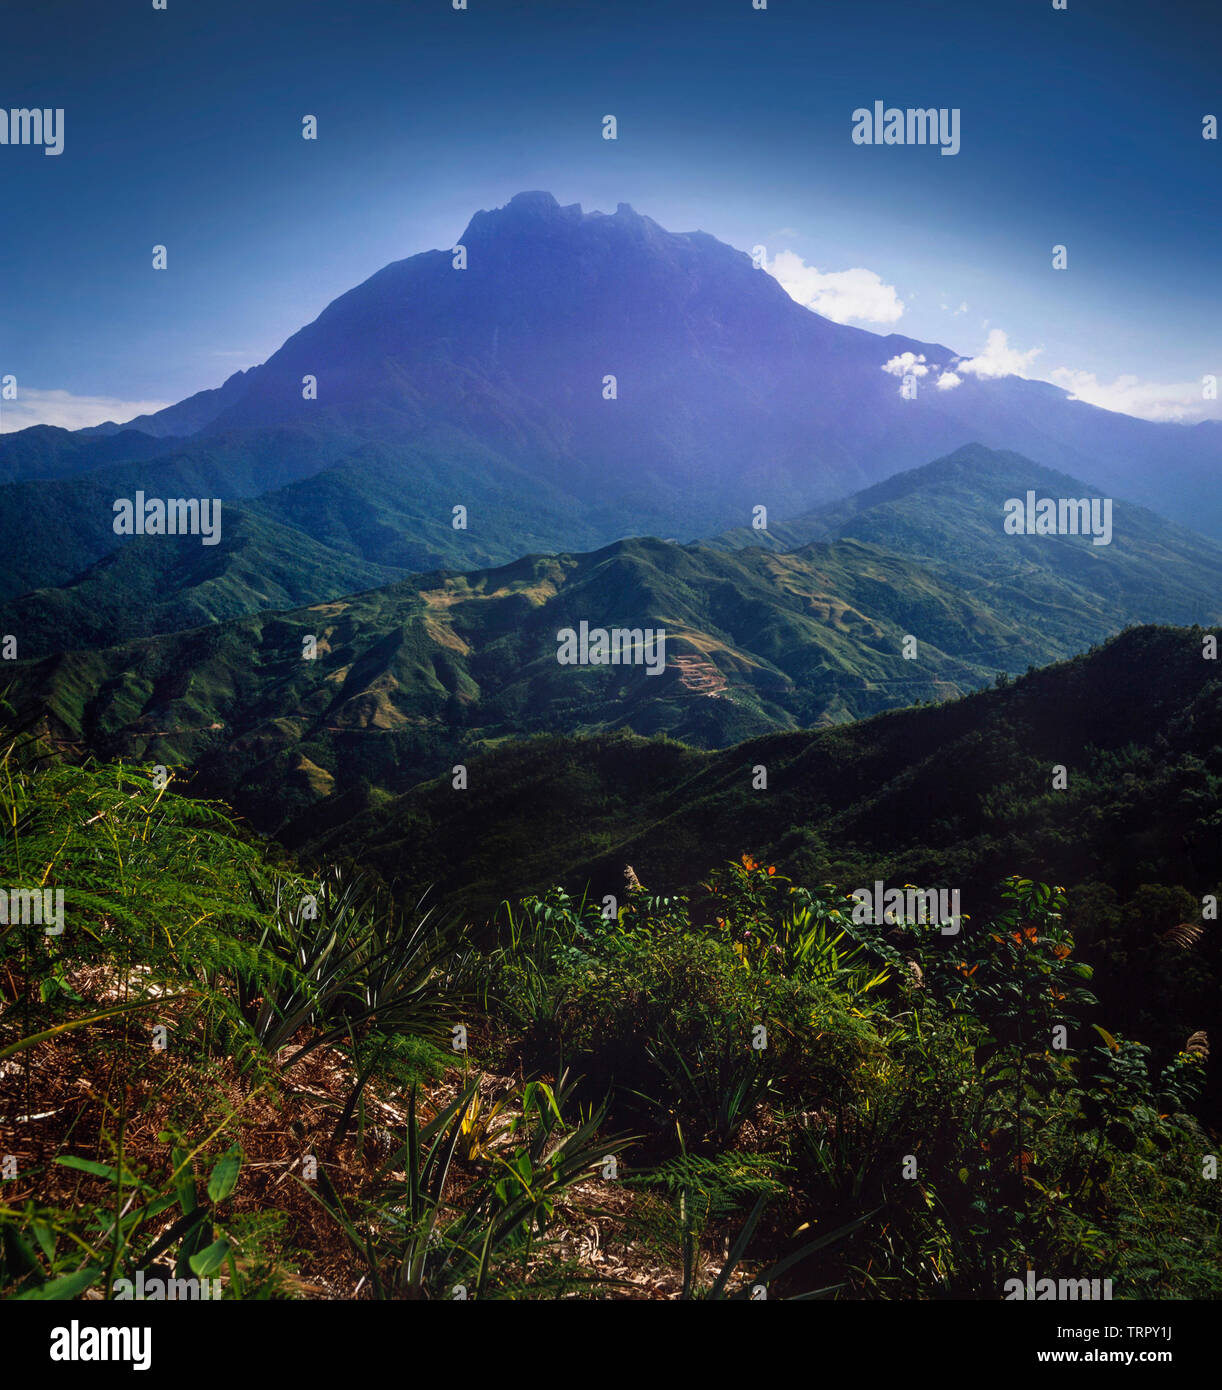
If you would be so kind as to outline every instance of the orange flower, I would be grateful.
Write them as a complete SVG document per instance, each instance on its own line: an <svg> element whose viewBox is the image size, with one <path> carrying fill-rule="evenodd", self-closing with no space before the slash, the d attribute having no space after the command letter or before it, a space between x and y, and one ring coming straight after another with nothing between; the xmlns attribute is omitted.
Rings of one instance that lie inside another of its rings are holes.
<svg viewBox="0 0 1222 1390"><path fill-rule="evenodd" d="M775 866L768 866L767 871L768 875L772 876L776 874Z"/></svg>
<svg viewBox="0 0 1222 1390"><path fill-rule="evenodd" d="M759 865L750 854L744 853L741 858L742 865L749 871L754 871Z"/></svg>

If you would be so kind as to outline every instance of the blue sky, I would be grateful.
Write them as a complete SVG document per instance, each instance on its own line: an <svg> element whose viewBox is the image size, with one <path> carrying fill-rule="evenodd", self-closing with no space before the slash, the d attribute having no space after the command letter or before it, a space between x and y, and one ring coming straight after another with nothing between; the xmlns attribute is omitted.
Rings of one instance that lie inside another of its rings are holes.
<svg viewBox="0 0 1222 1390"><path fill-rule="evenodd" d="M1202 375L1222 372L1219 142L1201 139L1203 115L1222 115L1217 56L1222 49L1222 5L1073 0L1063 13L1038 0L817 4L804 0L717 0L580 4L473 0L459 13L445 0L369 0L349 6L303 0L168 0L168 8L46 0L7 10L0 62L0 107L64 107L64 154L0 145L0 373L18 376L19 402L0 402L0 430L36 422L83 424L174 401L263 359L335 297L392 260L456 241L472 212L534 187L606 212L623 200L676 232L701 228L745 250L764 243L780 278L808 303L864 327L943 343L986 364L1055 380L1103 404L1161 418L1219 413L1199 400ZM852 112L874 104L961 109L961 152L852 144ZM303 114L319 117L318 142L300 139ZM155 243L168 246L169 270L151 270ZM604 114L617 115L619 140L600 138ZM1068 247L1069 270L1051 269L1053 245Z"/></svg>

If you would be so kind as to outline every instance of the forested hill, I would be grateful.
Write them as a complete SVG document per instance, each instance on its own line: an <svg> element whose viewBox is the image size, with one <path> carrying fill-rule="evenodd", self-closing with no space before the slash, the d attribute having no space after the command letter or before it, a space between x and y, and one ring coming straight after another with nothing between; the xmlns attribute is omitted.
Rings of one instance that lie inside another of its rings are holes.
<svg viewBox="0 0 1222 1390"><path fill-rule="evenodd" d="M949 703L890 712L846 727L767 736L715 753L623 734L585 738L551 737L516 742L469 761L467 791L456 791L446 775L316 838L315 851L353 854L393 879L439 885L478 911L504 895L557 881L614 892L626 861L655 892L690 887L707 865L747 850L809 880L918 882L960 886L966 899L985 896L1000 877L1015 871L1071 884L1094 879L1126 893L1145 881L1164 881L1204 894L1222 878L1222 665L1203 656L1205 630L1132 628L1091 653ZM1055 767L1066 768L1066 789L1053 790ZM766 769L767 788L757 788L758 768Z"/></svg>

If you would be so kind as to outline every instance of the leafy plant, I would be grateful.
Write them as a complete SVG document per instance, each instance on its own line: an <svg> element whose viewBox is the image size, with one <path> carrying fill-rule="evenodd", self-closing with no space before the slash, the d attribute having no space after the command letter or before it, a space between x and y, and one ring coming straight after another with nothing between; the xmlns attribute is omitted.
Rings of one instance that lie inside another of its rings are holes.
<svg viewBox="0 0 1222 1390"><path fill-rule="evenodd" d="M572 1088L566 1075L553 1087L541 1082L526 1083L519 1096L520 1112L507 1124L506 1142L479 1155L491 1163L465 1186L460 1207L450 1208L455 1162L462 1143L464 1126L478 1091L478 1080L469 1080L452 1102L422 1125L418 1120L416 1091L410 1094L406 1144L383 1165L383 1171L403 1169L403 1187L381 1181L363 1201L364 1218L355 1217L328 1184L320 1196L356 1249L362 1254L375 1295L381 1298L479 1297L497 1290L500 1265L513 1258L525 1272L535 1240L544 1235L558 1199L572 1184L630 1143L629 1138L600 1139L601 1108L570 1129L561 1117Z"/></svg>

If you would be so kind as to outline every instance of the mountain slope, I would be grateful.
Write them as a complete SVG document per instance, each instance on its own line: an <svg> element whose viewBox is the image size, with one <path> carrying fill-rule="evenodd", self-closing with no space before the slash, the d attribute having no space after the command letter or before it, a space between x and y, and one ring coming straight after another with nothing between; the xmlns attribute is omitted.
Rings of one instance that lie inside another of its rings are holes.
<svg viewBox="0 0 1222 1390"><path fill-rule="evenodd" d="M572 501L560 486L546 486L468 437L436 429L423 442L396 448L366 443L336 465L262 495L250 504L252 510L362 559L419 572L442 567L467 569L504 563L528 552L552 549L557 535L569 537L565 549L595 547L605 539L602 528L572 509ZM466 528L454 527L454 507L466 507Z"/></svg>
<svg viewBox="0 0 1222 1390"><path fill-rule="evenodd" d="M509 893L532 891L559 880L575 890L622 893L625 862L654 893L691 888L710 863L748 851L812 882L958 885L967 912L987 909L1001 876L1015 872L1066 884L1098 879L1128 893L1144 882L1179 882L1198 895L1217 888L1222 860L1222 686L1217 661L1203 660L1200 629L1133 628L1092 653L938 707L900 710L836 729L771 735L717 753L623 735L584 739L545 736L471 757L465 794L441 777L316 837L306 854L353 857L408 887L432 883L481 912ZM1055 765L1068 769L1067 790L1051 787ZM757 786L759 767L767 769L767 787Z"/></svg>
<svg viewBox="0 0 1222 1390"><path fill-rule="evenodd" d="M123 430L136 430L160 440L175 436L186 436L200 431L242 396L246 383L246 371L237 371L218 388L201 391L175 404L156 412L135 417L122 426L109 422L78 432L84 436L111 436Z"/></svg>
<svg viewBox="0 0 1222 1390"><path fill-rule="evenodd" d="M41 481L29 480L0 485L0 551L6 558L0 574L0 600L69 581L124 542L113 530L115 501L143 491L148 498L217 498L228 501L250 498L339 462L354 449L354 438L310 429L281 429L201 440L177 441L173 452L149 461L130 460L110 463L76 476Z"/></svg>
<svg viewBox="0 0 1222 1390"><path fill-rule="evenodd" d="M92 430L69 431L59 427L40 425L0 435L0 485L25 481L58 479L79 476L114 463L152 460L164 455L168 444L179 441L156 438L133 427L113 428L100 437Z"/></svg>
<svg viewBox="0 0 1222 1390"><path fill-rule="evenodd" d="M975 440L1029 454L1217 531L1222 515L1209 470L1222 459L1222 427L1158 425L1095 409L1042 382L967 378L955 391L921 390L916 401L905 400L882 364L908 350L944 367L957 360L951 348L835 324L798 305L745 255L702 233L672 234L623 203L612 217L561 206L547 193L518 194L505 208L476 214L461 238L468 269L455 271L448 252L431 252L392 264L338 300L252 373L243 397L208 427L221 430L310 418L316 410L396 436L442 421L462 428L512 459L529 458L539 476L553 482L561 473L585 507L620 509L647 488L652 512L645 528L690 538L718 516L746 516L759 500L783 515ZM309 372L320 378L319 401L302 401L301 380ZM617 377L618 400L602 398L605 375Z"/></svg>
<svg viewBox="0 0 1222 1390"><path fill-rule="evenodd" d="M25 660L76 648L110 646L117 642L224 621L250 612L252 608L286 608L387 584L399 576L389 567L367 563L230 504L223 507L220 541L205 547L197 537L134 537L61 587L40 589L0 605L0 631L19 635L20 653Z"/></svg>

